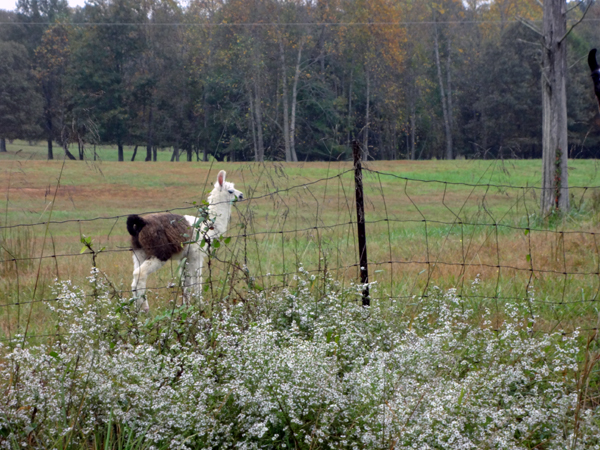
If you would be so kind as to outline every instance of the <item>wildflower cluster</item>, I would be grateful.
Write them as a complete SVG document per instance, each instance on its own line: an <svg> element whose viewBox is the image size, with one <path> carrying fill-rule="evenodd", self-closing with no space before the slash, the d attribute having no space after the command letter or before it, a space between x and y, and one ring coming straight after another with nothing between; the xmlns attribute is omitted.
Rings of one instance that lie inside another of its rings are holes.
<svg viewBox="0 0 600 450"><path fill-rule="evenodd" d="M48 305L56 315L57 337L37 346L13 345L1 349L0 375L5 396L0 407L0 443L4 448L85 446L122 432L147 446L159 448L362 448L527 449L600 448L600 430L597 412L578 403L578 369L582 354L577 335L532 334L528 317L517 305L511 306L501 328L492 328L490 318L476 318L454 291L434 291L418 314L408 317L395 305L360 306L361 286L343 287L333 280L315 280L301 271L295 288L268 294L264 291L250 295L243 304L223 306L209 315L188 307L174 307L153 317L138 316L128 300L113 300L95 273L90 281L99 295L92 301L69 282L57 286L58 304Z"/></svg>

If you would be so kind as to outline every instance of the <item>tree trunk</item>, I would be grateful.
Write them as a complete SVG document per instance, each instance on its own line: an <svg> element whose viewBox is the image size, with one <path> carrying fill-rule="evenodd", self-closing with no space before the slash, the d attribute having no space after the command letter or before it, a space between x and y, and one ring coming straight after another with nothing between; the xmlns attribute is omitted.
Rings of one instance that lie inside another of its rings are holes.
<svg viewBox="0 0 600 450"><path fill-rule="evenodd" d="M285 156L286 162L292 161L292 157L290 145L289 115L287 84L287 80L284 47L282 37L279 41L281 67L282 85L283 120L284 143L285 149Z"/></svg>
<svg viewBox="0 0 600 450"><path fill-rule="evenodd" d="M122 143L118 143L118 161L122 162L123 160L124 162L124 156L123 145Z"/></svg>
<svg viewBox="0 0 600 450"><path fill-rule="evenodd" d="M366 105L365 118L364 139L362 153L362 160L366 162L369 154L368 148L369 142L369 130L370 122L369 124L370 116L370 73L368 67L365 68L366 76Z"/></svg>
<svg viewBox="0 0 600 450"><path fill-rule="evenodd" d="M63 149L66 156L67 157L71 160L76 160L76 157L72 155L70 151L68 149L68 144L64 143L66 144L63 144Z"/></svg>
<svg viewBox="0 0 600 450"><path fill-rule="evenodd" d="M260 79L256 83L256 97L254 107L255 105L255 117L257 133L257 137L258 151L259 161L264 161L265 149L264 145L264 141L262 115L262 90L260 84Z"/></svg>
<svg viewBox="0 0 600 450"><path fill-rule="evenodd" d="M44 107L44 114L45 126L47 134L48 152L48 160L53 160L53 145L52 141L53 135L53 126L50 101L51 103L51 97L48 91L48 87L43 84L43 89L45 102Z"/></svg>
<svg viewBox="0 0 600 450"><path fill-rule="evenodd" d="M255 161L258 162L260 161L259 157L258 148L256 128L254 109L254 104L252 88L249 88L249 109L250 127L252 132L253 144L254 153Z"/></svg>
<svg viewBox="0 0 600 450"><path fill-rule="evenodd" d="M455 155L454 154L452 134L453 116L452 92L451 73L451 40L449 37L447 45L448 56L447 54L446 67L447 88L447 92L446 99L447 97L448 119L448 126L449 128L448 133L450 145L447 148L446 155L446 159L453 159Z"/></svg>
<svg viewBox="0 0 600 450"><path fill-rule="evenodd" d="M156 162L157 160L157 146L153 146L153 161Z"/></svg>
<svg viewBox="0 0 600 450"><path fill-rule="evenodd" d="M250 103L250 110L252 122L255 153L255 161L260 162L264 162L264 142L262 118L262 98L261 75L261 58L257 54L257 50L256 46L253 46L252 55L252 63L255 71L252 79L252 83L249 89Z"/></svg>
<svg viewBox="0 0 600 450"><path fill-rule="evenodd" d="M0 152L7 152L6 145L6 139L4 138L0 138Z"/></svg>
<svg viewBox="0 0 600 450"><path fill-rule="evenodd" d="M446 150L445 155L446 159L453 159L453 149L451 129L447 100L445 93L444 85L442 76L439 50L437 24L435 26L434 41L434 45L436 62L439 85L442 104L443 116L446 139Z"/></svg>
<svg viewBox="0 0 600 450"><path fill-rule="evenodd" d="M138 145L137 145L134 147L134 151L132 156L131 161L134 161L137 153Z"/></svg>
<svg viewBox="0 0 600 450"><path fill-rule="evenodd" d="M203 98L204 120L204 131L203 136L204 134L203 151L203 161L207 162L208 160L209 131L208 128L208 97L207 88L205 85ZM189 159L188 157L188 161L191 161L191 153Z"/></svg>
<svg viewBox="0 0 600 450"><path fill-rule="evenodd" d="M354 62L354 58L352 61L352 68L350 74L349 88L348 95L348 107L347 130L347 145L350 149L351 143L351 138L350 133L352 121L352 104L353 82L353 74L354 70L353 66Z"/></svg>
<svg viewBox="0 0 600 450"><path fill-rule="evenodd" d="M411 104L410 119L410 159L415 161L416 155L416 148L415 144L416 138L415 136L416 132L416 110L414 102Z"/></svg>
<svg viewBox="0 0 600 450"><path fill-rule="evenodd" d="M292 159L295 163L298 161L297 154L295 148L295 128L296 120L297 98L297 91L298 83L300 75L301 56L304 43L304 36L299 43L297 63L295 69L294 81L292 89L292 104L291 108L290 131L290 150Z"/></svg>
<svg viewBox="0 0 600 450"><path fill-rule="evenodd" d="M152 136L153 114L153 110L151 106L150 108L148 120L147 140L146 151L146 155L145 162L152 161L152 149L153 145L152 140Z"/></svg>
<svg viewBox="0 0 600 450"><path fill-rule="evenodd" d="M566 43L564 39L566 32L566 5L565 0L545 0L543 15L542 85L543 127L543 171L541 201L541 214L546 215L555 210L568 211L569 205L568 178L567 106L566 101Z"/></svg>
<svg viewBox="0 0 600 450"><path fill-rule="evenodd" d="M78 143L78 148L79 160L84 160L84 148L81 142L79 140Z"/></svg>
<svg viewBox="0 0 600 450"><path fill-rule="evenodd" d="M173 153L171 159L172 163L174 161L179 162L179 148L178 144L175 144L173 148Z"/></svg>

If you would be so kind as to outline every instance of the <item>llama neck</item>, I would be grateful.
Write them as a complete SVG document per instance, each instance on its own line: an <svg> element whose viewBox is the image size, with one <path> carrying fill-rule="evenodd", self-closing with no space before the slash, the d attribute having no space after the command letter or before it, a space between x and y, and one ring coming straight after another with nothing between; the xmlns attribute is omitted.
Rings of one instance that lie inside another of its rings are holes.
<svg viewBox="0 0 600 450"><path fill-rule="evenodd" d="M231 204L228 202L224 202L222 203L214 204L210 204L208 208L209 212L209 218L214 220L214 229L209 231L208 235L212 238L220 236L226 232L230 218L231 214Z"/></svg>

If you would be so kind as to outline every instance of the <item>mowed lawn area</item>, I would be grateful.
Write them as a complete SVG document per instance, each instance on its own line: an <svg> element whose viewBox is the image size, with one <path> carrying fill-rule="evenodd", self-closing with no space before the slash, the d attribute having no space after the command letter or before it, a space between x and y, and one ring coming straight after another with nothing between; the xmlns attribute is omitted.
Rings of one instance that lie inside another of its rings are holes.
<svg viewBox="0 0 600 450"><path fill-rule="evenodd" d="M0 291L3 305L52 297L51 286L56 279L84 283L93 263L89 249L82 252L82 238L91 239L98 267L124 296L130 288L132 267L125 221L128 214L170 210L191 215L207 196L219 170L226 169L228 180L245 193L245 200L234 205L228 241L217 252L210 276L221 283L210 292L243 298L243 289L238 284L271 290L290 283L299 266L314 273L326 272L346 283L358 281L354 193L354 176L350 162L265 163L179 162L157 161L113 162L109 156L117 151L104 149L102 160L68 161L35 159L46 151L43 145L17 153L13 146L0 159L2 257ZM456 288L461 296L472 297L476 307L498 307L498 298L533 298L548 323L538 326L572 325L583 316L596 317L594 300L600 287L598 274L599 252L595 234L600 216L599 162L594 160L571 160L569 176L573 209L567 217L543 219L538 214L541 160L380 161L368 162L364 176L370 280L378 282L373 295L377 301L399 300L411 304L433 287ZM151 305L163 305L163 297L176 295L167 288L178 270L174 265L168 265L149 279ZM9 307L3 307L3 333L14 332L23 318ZM472 293L474 280L479 286L477 296Z"/></svg>

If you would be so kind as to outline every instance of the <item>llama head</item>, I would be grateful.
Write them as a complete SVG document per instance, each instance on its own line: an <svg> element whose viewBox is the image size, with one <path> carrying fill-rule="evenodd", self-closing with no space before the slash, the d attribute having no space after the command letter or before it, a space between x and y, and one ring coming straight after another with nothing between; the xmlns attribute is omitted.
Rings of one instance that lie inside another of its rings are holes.
<svg viewBox="0 0 600 450"><path fill-rule="evenodd" d="M209 196L209 203L212 205L230 206L235 201L243 199L243 193L235 188L233 183L226 181L226 172L222 169L218 174L213 190Z"/></svg>

